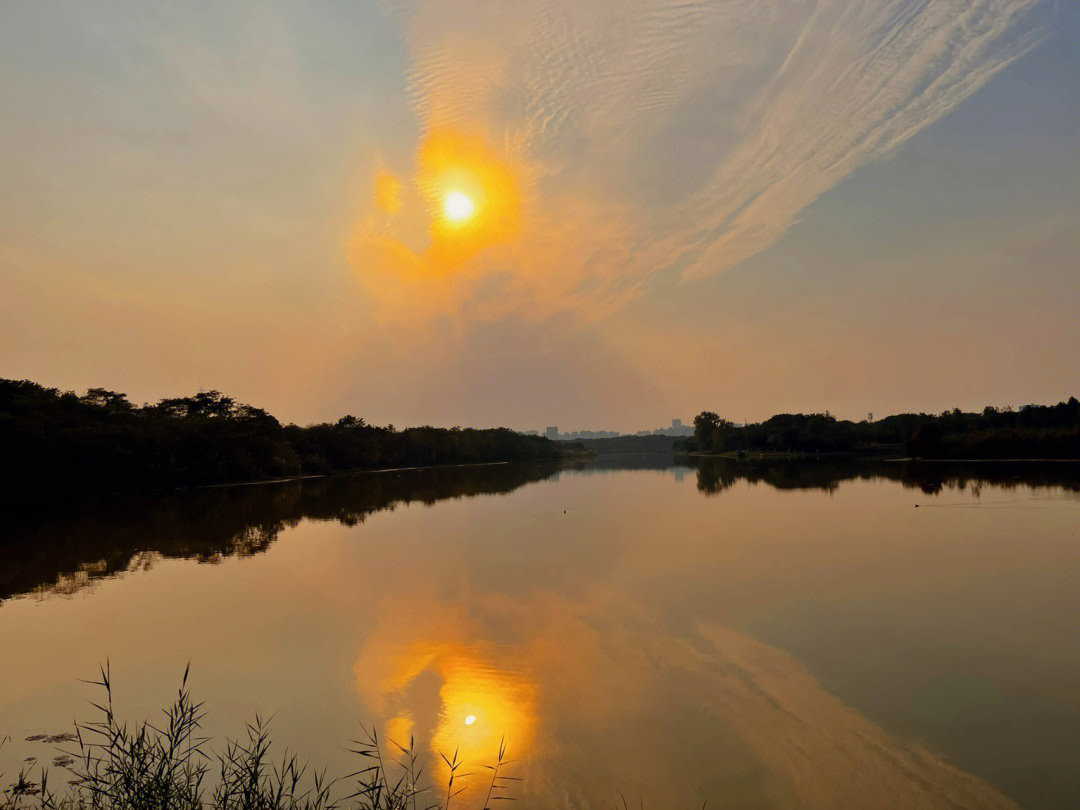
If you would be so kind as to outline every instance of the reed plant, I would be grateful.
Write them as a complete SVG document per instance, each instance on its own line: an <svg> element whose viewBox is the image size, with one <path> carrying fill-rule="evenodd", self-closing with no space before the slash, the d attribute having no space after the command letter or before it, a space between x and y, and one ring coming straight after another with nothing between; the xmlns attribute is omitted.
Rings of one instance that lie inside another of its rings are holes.
<svg viewBox="0 0 1080 810"><path fill-rule="evenodd" d="M187 687L187 668L177 694L158 725L147 721L131 726L116 719L110 673L107 663L94 683L102 689L102 701L93 703L98 720L75 724L74 750L66 751L72 778L61 791L54 791L47 767L36 778L22 770L15 781L0 787L0 810L279 810L448 810L462 791L462 763L457 754L443 758L449 769L449 781L440 792L424 779L424 766L411 737L408 746L380 740L375 728L364 728L350 751L359 758L357 770L331 779L324 771L311 770L289 751L273 759L268 724L258 715L239 738L227 740L223 751L214 755L209 749L210 739L202 734L203 704L193 701ZM500 744L495 762L487 766L486 795L479 810L491 810L494 801L512 799L505 793L514 779L502 773L507 764L505 743Z"/></svg>

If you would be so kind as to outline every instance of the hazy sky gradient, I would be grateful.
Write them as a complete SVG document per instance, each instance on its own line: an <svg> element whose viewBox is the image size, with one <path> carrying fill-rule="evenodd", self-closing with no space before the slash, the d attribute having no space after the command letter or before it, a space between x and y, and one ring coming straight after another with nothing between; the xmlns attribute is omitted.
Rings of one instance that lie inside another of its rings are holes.
<svg viewBox="0 0 1080 810"><path fill-rule="evenodd" d="M1058 401L1080 387L1080 10L1061 0L627 2L544 2L231 5L154 9L138 4L5 4L0 11L0 374L79 391L96 384L127 392L138 402L214 388L303 423L353 413L376 423L638 429L710 409L741 422L788 410L829 411L842 416ZM490 198L475 223L460 232L439 223L448 176L479 184Z"/></svg>

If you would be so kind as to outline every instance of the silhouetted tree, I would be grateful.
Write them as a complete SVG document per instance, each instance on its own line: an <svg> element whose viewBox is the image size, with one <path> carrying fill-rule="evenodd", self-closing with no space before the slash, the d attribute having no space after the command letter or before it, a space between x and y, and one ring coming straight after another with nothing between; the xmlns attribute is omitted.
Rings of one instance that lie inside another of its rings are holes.
<svg viewBox="0 0 1080 810"><path fill-rule="evenodd" d="M239 403L215 390L187 397L171 398L140 408L133 407L123 394L100 388L90 389L82 398L27 381L0 380L0 443L10 464L17 468L20 490L29 491L48 486L90 491L176 487L286 477L300 474L395 466L552 459L560 456L556 446L545 438L520 435L506 429L474 430L424 428L396 432L392 426L379 429L350 414L332 424L283 427L272 415L256 407Z"/></svg>

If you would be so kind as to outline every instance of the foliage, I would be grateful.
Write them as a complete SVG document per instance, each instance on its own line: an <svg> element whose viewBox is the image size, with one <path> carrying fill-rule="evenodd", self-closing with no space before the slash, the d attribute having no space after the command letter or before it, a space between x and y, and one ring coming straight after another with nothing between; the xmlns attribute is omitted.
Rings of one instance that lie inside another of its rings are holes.
<svg viewBox="0 0 1080 810"><path fill-rule="evenodd" d="M359 758L359 770L330 780L324 772L311 772L292 754L285 752L277 762L270 757L271 742L267 725L259 718L247 726L244 739L227 741L224 752L213 758L207 751L208 739L200 734L202 704L193 702L186 688L187 670L172 705L164 711L165 721L159 728L146 721L130 728L115 717L109 668L105 665L96 684L104 690L104 700L94 706L100 714L99 721L76 725L74 764L68 768L74 777L65 793L57 794L50 788L48 771L43 769L37 781L23 771L12 784L0 790L0 810L272 810L449 810L452 800L461 793L458 757L444 758L450 769L449 783L441 796L422 780L423 766L411 739L408 748L392 743L400 753L396 759L386 758L375 730L364 729L352 752ZM486 795L480 810L490 810L493 801L510 798L504 794L513 780L501 772L509 764L504 743L500 745L494 765L487 766ZM216 759L215 779L209 763Z"/></svg>
<svg viewBox="0 0 1080 810"><path fill-rule="evenodd" d="M332 423L285 427L267 412L212 391L135 408L123 394L95 387L81 397L27 381L0 380L0 445L22 491L31 492L44 486L82 491L107 491L194 486L279 478L354 469L552 459L560 455L552 442L543 437L522 435L504 428L480 430L421 427L402 430L373 426L351 415Z"/></svg>
<svg viewBox="0 0 1080 810"><path fill-rule="evenodd" d="M695 420L695 437L680 445L680 449L714 453L729 452L786 453L845 453L881 450L901 450L912 458L1065 458L1080 459L1080 402L1074 397L1052 406L1026 405L1018 410L987 408L977 413L966 413L956 409L935 416L926 414L898 414L875 421L855 422L837 419L829 414L779 414L760 423L736 426L712 412L703 412Z"/></svg>

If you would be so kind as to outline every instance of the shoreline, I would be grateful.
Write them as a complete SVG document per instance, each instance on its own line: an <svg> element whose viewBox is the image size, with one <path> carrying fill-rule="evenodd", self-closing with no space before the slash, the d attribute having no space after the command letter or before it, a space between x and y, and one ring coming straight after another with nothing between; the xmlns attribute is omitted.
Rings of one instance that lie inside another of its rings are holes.
<svg viewBox="0 0 1080 810"><path fill-rule="evenodd" d="M534 461L515 462L509 461L496 461L433 465L422 465L402 467L376 468L358 468L270 479L263 479L156 489L150 492L173 492L212 489L285 483L302 480L318 479L341 475L373 474L395 472L481 467L507 465L514 463L545 463ZM137 491L139 490L120 490L113 494Z"/></svg>
<svg viewBox="0 0 1080 810"><path fill-rule="evenodd" d="M894 457L870 453L850 452L812 453L793 451L782 451L743 453L740 458L739 451L731 451L720 453L714 453L702 451L676 451L675 455L706 459L723 459L735 461L791 460L802 461L838 459L859 459L894 462L919 463L1003 463L1015 462L1036 463L1080 463L1080 458L1036 457L995 457L991 458L969 457L930 458L914 457Z"/></svg>

